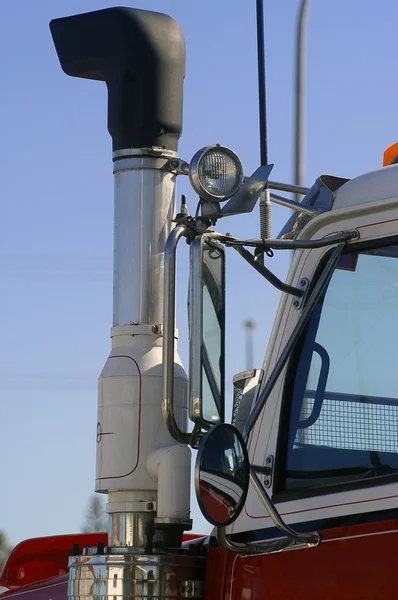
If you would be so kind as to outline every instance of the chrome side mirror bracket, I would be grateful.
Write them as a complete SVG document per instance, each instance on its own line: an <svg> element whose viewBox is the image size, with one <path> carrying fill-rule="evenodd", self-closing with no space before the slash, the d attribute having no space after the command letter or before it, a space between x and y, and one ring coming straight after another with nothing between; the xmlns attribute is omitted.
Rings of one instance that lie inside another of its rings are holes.
<svg viewBox="0 0 398 600"><path fill-rule="evenodd" d="M315 547L321 542L318 532L300 533L286 525L263 486L256 473L254 468L250 465L246 445L241 434L234 426L227 424L219 424L211 429L201 441L196 461L195 472L195 486L198 503L205 518L216 527L216 536L219 544L226 550L236 552L242 555L254 555L275 553L284 550ZM276 527L281 531L283 537L270 539L258 544L252 544L236 543L228 538L225 532L225 527L235 521L239 516L244 506L250 481Z"/></svg>
<svg viewBox="0 0 398 600"><path fill-rule="evenodd" d="M163 417L169 431L173 438L182 443L190 445L192 434L188 432L183 432L179 427L175 418L174 409L174 368L175 340L176 276L176 251L178 243L186 232L186 225L177 225L170 233L165 246L164 263L164 300L163 323L163 391L162 405Z"/></svg>

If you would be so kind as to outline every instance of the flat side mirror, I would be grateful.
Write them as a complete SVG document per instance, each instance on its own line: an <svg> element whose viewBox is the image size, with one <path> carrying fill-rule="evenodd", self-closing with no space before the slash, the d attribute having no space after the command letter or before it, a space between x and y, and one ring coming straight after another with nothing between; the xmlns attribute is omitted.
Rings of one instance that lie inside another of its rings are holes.
<svg viewBox="0 0 398 600"><path fill-rule="evenodd" d="M190 252L190 283L189 300L190 346L189 374L190 384L190 417L192 421L204 428L224 422L225 386L225 251L222 245L206 236L200 236L191 241Z"/></svg>
<svg viewBox="0 0 398 600"><path fill-rule="evenodd" d="M207 520L214 525L225 526L236 520L243 508L247 495L249 483L249 461L246 446L242 436L238 430L229 424L221 424L210 429L201 441L197 456L195 470L195 485L197 500L202 513Z"/></svg>

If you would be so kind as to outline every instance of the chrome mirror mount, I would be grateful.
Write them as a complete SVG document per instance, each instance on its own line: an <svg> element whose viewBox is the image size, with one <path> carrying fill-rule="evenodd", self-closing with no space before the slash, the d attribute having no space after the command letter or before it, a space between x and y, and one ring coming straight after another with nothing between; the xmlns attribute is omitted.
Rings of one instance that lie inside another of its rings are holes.
<svg viewBox="0 0 398 600"><path fill-rule="evenodd" d="M195 486L198 503L205 518L216 527L216 536L219 544L226 550L236 552L242 555L254 555L274 553L283 550L315 547L321 542L318 532L300 533L295 531L285 523L265 490L254 469L249 463L246 445L241 434L234 426L227 424L220 424L210 429L200 442L195 469ZM248 492L249 480L275 525L282 534L281 538L266 540L259 544L252 544L236 543L228 538L224 528L235 521L239 516L244 506Z"/></svg>
<svg viewBox="0 0 398 600"><path fill-rule="evenodd" d="M175 417L174 406L174 366L175 344L175 308L176 302L175 298L176 290L176 251L178 242L184 235L186 231L185 225L177 225L171 232L166 243L164 261L164 307L163 330L163 393L162 408L164 420L169 431L173 438L182 443L190 445L192 434L181 430L178 425Z"/></svg>
<svg viewBox="0 0 398 600"><path fill-rule="evenodd" d="M233 551L245 556L250 555L257 556L263 554L269 554L279 552L283 550L290 550L316 547L320 542L320 537L318 532L301 533L297 532L285 524L258 477L253 467L249 466L250 477L250 481L276 527L284 534L282 537L263 541L259 544L244 544L231 541L227 536L225 530L225 526L217 526L216 531L217 542L226 550Z"/></svg>

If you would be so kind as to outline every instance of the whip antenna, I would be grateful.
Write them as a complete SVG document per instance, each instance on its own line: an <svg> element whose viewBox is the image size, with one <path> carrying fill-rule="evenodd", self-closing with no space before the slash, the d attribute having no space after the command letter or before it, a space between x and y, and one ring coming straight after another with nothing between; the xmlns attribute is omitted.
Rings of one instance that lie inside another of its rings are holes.
<svg viewBox="0 0 398 600"><path fill-rule="evenodd" d="M266 109L266 79L265 70L264 9L263 0L256 0L257 32L257 51L258 73L259 116L260 152L260 158L261 166L268 165L268 147L267 132ZM262 239L268 239L272 237L271 228L271 204L268 183L266 183L264 190L260 197L260 235Z"/></svg>
<svg viewBox="0 0 398 600"><path fill-rule="evenodd" d="M258 69L258 81L259 103L260 156L261 166L268 165L268 160L267 126L266 117L266 88L265 65L265 52L264 29L264 13L263 0L256 0L257 26L257 47Z"/></svg>

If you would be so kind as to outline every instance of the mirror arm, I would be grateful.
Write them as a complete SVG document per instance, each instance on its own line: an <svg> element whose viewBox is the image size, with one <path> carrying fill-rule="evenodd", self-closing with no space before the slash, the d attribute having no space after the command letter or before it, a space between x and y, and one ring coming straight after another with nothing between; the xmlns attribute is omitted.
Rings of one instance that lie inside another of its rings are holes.
<svg viewBox="0 0 398 600"><path fill-rule="evenodd" d="M301 543L309 547L318 545L320 541L320 537L317 532L303 533L296 532L287 525L284 522L263 486L254 469L250 465L250 480L255 490L263 504L276 527L284 533L289 540L295 543Z"/></svg>
<svg viewBox="0 0 398 600"><path fill-rule="evenodd" d="M250 465L250 481L276 527L285 534L283 538L267 540L259 544L247 543L249 544L235 542L228 538L225 531L225 527L217 526L215 529L216 538L218 543L223 549L237 553L242 556L256 556L264 554L271 554L285 550L289 550L316 547L320 542L320 536L318 532L300 533L295 531L285 524L261 483L256 474L254 469Z"/></svg>
<svg viewBox="0 0 398 600"><path fill-rule="evenodd" d="M265 278L277 289L285 293L291 294L296 297L302 297L305 292L302 288L291 286L283 282L267 268L258 261L255 260L255 258L250 251L246 250L243 246L232 246L238 253L243 258L258 272Z"/></svg>
<svg viewBox="0 0 398 600"><path fill-rule="evenodd" d="M217 526L215 529L216 538L219 545L225 550L237 553L242 556L257 556L263 554L268 554L282 551L292 545L294 542L286 538L274 540L269 540L266 545L261 545L249 543L240 543L230 540L226 535L224 526Z"/></svg>
<svg viewBox="0 0 398 600"><path fill-rule="evenodd" d="M200 442L203 437L204 433L202 430L200 425L196 424L195 424L193 429L190 435L190 446L194 449L198 449L199 447Z"/></svg>
<svg viewBox="0 0 398 600"><path fill-rule="evenodd" d="M218 240L227 246L246 246L256 248L261 251L278 250L316 249L334 245L342 242L355 241L360 238L359 230L349 230L317 239L308 240L300 239L287 240L282 238L270 239L253 239L241 240L229 234L228 235L213 231L205 232L208 236Z"/></svg>
<svg viewBox="0 0 398 600"><path fill-rule="evenodd" d="M181 431L176 421L174 413L174 372L175 306L176 302L175 298L176 288L176 251L177 245L182 236L186 233L186 229L185 225L177 225L171 232L168 237L165 248L164 259L164 300L163 323L163 358L162 362L163 368L163 398L162 405L163 417L170 434L175 439L180 443L189 444L191 439L191 433Z"/></svg>
<svg viewBox="0 0 398 600"><path fill-rule="evenodd" d="M312 217L314 217L319 214L317 210L307 205L305 205L300 202L289 199L284 197L277 194L271 193L270 196L271 200L275 203L291 209L298 212L306 214Z"/></svg>

